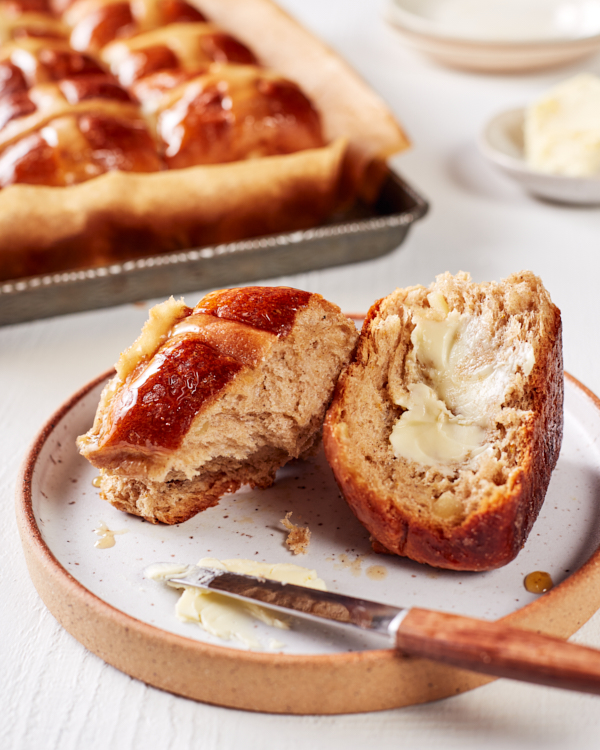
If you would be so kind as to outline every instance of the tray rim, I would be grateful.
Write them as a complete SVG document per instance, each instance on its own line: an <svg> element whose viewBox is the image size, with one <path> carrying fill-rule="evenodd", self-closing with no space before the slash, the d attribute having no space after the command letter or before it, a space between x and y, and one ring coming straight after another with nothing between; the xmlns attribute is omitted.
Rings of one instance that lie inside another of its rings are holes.
<svg viewBox="0 0 600 750"><path fill-rule="evenodd" d="M367 216L339 215L332 218L330 223L311 228L160 254L92 268L58 272L0 282L0 326L128 304L208 289L244 285L264 279L275 278L373 260L400 248L414 222L427 214L430 204L395 171L387 165L377 198L384 201L378 211L376 206L367 207Z"/></svg>
<svg viewBox="0 0 600 750"><path fill-rule="evenodd" d="M42 538L33 510L31 485L40 452L58 424L78 402L114 372L109 370L78 390L49 418L32 442L20 469L15 500L17 523L30 576L44 604L63 627L85 647L119 670L150 685L194 700L226 707L270 713L323 715L383 710L432 701L474 689L495 679L386 649L349 653L301 655L245 651L205 643L167 632L124 613L89 591L60 564ZM563 638L571 636L600 608L600 547L580 568L544 596L501 619L508 624ZM593 408L600 411L600 399L587 387L565 371L565 378L589 400Z"/></svg>

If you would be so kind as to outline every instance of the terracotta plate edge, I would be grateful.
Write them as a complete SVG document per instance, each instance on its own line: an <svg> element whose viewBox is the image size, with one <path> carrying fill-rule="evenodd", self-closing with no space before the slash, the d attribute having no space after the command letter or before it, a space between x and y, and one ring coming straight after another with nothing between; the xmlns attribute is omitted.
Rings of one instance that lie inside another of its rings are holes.
<svg viewBox="0 0 600 750"><path fill-rule="evenodd" d="M39 453L56 426L73 407L115 371L111 370L98 377L81 389L59 408L38 433L26 455L17 484L16 512L19 531L30 575L42 600L61 625L84 646L117 669L148 684L185 697L226 707L271 713L312 714L354 713L389 709L431 701L473 689L493 679L423 659L403 655L391 649L327 655L288 655L243 651L204 643L166 632L142 622L116 609L86 589L56 559L42 538L33 513L31 484ZM600 553L598 549L579 570L550 592L503 619L511 624L568 639L600 608ZM600 411L600 399L572 376L565 372L565 377L588 397L594 407Z"/></svg>

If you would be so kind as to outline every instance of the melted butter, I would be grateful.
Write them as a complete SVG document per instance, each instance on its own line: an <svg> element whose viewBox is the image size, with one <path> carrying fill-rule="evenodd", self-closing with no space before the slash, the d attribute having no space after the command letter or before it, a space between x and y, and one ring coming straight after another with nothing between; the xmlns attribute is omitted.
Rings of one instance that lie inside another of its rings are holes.
<svg viewBox="0 0 600 750"><path fill-rule="evenodd" d="M393 428L390 439L395 455L404 457L425 465L458 463L484 452L485 430L474 424L469 424L453 414L429 386L420 383L409 386L409 397L406 410Z"/></svg>
<svg viewBox="0 0 600 750"><path fill-rule="evenodd" d="M148 319L144 325L138 338L128 349L123 352L115 366L119 379L123 382L139 363L151 357L166 339L172 326L189 310L182 299L176 301L172 296L166 301L155 306L150 309Z"/></svg>
<svg viewBox="0 0 600 750"><path fill-rule="evenodd" d="M527 575L524 580L524 585L527 591L534 594L541 594L550 590L554 585L551 577L547 572L541 571L534 571Z"/></svg>
<svg viewBox="0 0 600 750"><path fill-rule="evenodd" d="M119 530L112 530L108 528L104 522L100 522L99 528L94 529L94 531L100 538L95 542L94 547L101 549L106 549L115 546L115 535L121 535L127 533L127 529Z"/></svg>
<svg viewBox="0 0 600 750"><path fill-rule="evenodd" d="M96 488L100 488L101 486L101 476L96 476L92 481L92 485Z"/></svg>
<svg viewBox="0 0 600 750"><path fill-rule="evenodd" d="M387 577L388 571L386 567L381 565L372 565L367 568L366 573L367 577L372 580L382 580Z"/></svg>
<svg viewBox="0 0 600 750"><path fill-rule="evenodd" d="M273 611L249 602L236 601L230 597L192 587L182 586L183 592L176 605L176 616L183 621L196 623L209 633L224 640L238 640L249 648L262 648L261 643L253 632L255 620L280 629L290 629L289 621ZM325 583L317 576L316 571L289 563L281 564L260 563L252 560L219 560L212 558L204 558L199 561L198 566L222 569L237 573L261 577L321 590L326 590ZM145 573L147 577L160 580L184 572L187 566L159 564L148 568ZM279 651L284 645L273 639L269 647Z"/></svg>
<svg viewBox="0 0 600 750"><path fill-rule="evenodd" d="M527 343L522 343L510 351L501 351L501 357L493 356L486 331L479 330L478 318L459 313L456 309L448 313L446 299L440 293L431 293L428 298L432 309L445 316L442 320L412 315L414 326L411 336L414 356L423 375L423 381L408 385L408 395L403 394L395 401L406 410L394 426L390 438L394 454L424 465L461 463L486 451L486 433L491 425L490 411L501 403L509 385L519 369L527 376L534 366L533 348Z"/></svg>
<svg viewBox="0 0 600 750"><path fill-rule="evenodd" d="M458 516L462 513L462 504L461 500L450 492L448 491L443 493L433 502L432 509L435 515L443 519L449 519Z"/></svg>
<svg viewBox="0 0 600 750"><path fill-rule="evenodd" d="M352 560L349 555L343 553L338 556L339 562L333 566L336 569L348 569L354 577L359 577L362 572L362 564L366 556L357 556Z"/></svg>

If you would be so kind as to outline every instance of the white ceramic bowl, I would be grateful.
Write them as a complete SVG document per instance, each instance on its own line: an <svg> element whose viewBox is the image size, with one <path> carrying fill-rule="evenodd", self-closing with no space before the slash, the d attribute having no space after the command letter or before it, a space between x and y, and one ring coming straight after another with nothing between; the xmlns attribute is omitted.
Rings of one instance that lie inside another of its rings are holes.
<svg viewBox="0 0 600 750"><path fill-rule="evenodd" d="M527 191L533 195L558 202L585 205L600 205L600 177L583 178L549 174L535 171L527 166L524 155L524 138L523 129L525 114L525 109L513 109L498 114L488 122L479 139L478 144L481 153L493 164L519 183Z"/></svg>
<svg viewBox="0 0 600 750"><path fill-rule="evenodd" d="M566 64L600 50L600 0L388 0L387 17L409 45L444 64L464 69L491 72L523 72Z"/></svg>

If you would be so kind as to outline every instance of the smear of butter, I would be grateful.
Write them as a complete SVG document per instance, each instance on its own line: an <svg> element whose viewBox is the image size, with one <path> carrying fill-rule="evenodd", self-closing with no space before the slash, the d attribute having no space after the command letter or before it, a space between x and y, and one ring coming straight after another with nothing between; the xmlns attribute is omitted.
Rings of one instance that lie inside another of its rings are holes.
<svg viewBox="0 0 600 750"><path fill-rule="evenodd" d="M535 360L532 345L520 341L511 351L502 351L500 357L489 356L490 345L486 329L480 329L477 318L454 311L448 312L444 297L430 295L430 305L446 316L441 320L425 318L416 314L412 315L414 326L411 336L414 354L426 381L409 385L408 392L396 400L405 410L393 428L389 439L395 454L424 465L460 463L479 455L487 449L486 434L490 426L490 415L502 402L509 386L519 369L527 376L534 366Z"/></svg>
<svg viewBox="0 0 600 750"><path fill-rule="evenodd" d="M145 577L153 580L162 581L166 581L167 579L185 574L189 568L189 565L177 563L155 563L145 568L144 573Z"/></svg>
<svg viewBox="0 0 600 750"><path fill-rule="evenodd" d="M176 616L183 621L196 623L209 633L224 640L238 640L249 648L263 648L254 632L256 619L272 627L286 629L290 627L288 620L271 610L249 602L237 601L221 594L205 591L198 588L182 585L183 592L176 605ZM202 567L208 567L295 584L321 590L326 590L326 584L317 575L316 571L289 563L262 563L251 560L220 560L213 558L203 558L197 564ZM175 564L156 564L146 569L145 573L146 577L161 580L184 573L188 566ZM279 650L284 646L279 641L272 639L268 647Z"/></svg>

